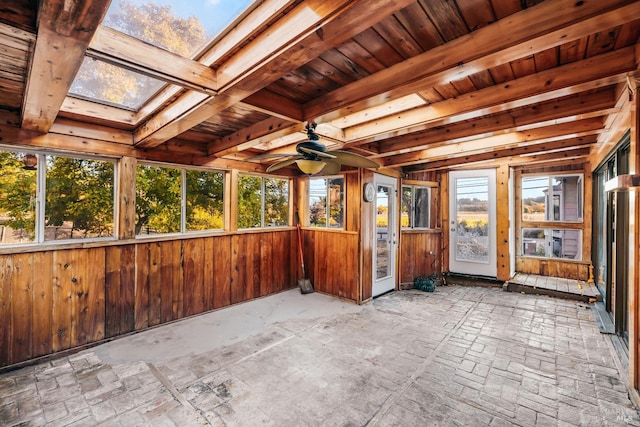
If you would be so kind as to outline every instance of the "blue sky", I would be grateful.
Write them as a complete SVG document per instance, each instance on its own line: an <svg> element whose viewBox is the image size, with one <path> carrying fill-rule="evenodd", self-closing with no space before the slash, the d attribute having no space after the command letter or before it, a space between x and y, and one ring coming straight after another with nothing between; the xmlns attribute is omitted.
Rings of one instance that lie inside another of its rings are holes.
<svg viewBox="0 0 640 427"><path fill-rule="evenodd" d="M198 1L194 0L127 0L131 3L138 5L147 3L151 3L161 5L170 5L175 15L185 18L192 16L198 17L210 37L214 37L234 19L244 11L254 0L202 0ZM111 8L117 8L120 0L112 0Z"/></svg>

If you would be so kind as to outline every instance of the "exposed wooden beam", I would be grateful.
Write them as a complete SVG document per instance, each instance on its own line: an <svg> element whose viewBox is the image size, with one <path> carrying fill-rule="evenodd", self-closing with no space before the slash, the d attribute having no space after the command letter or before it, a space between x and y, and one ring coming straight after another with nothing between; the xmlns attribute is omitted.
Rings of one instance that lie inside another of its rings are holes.
<svg viewBox="0 0 640 427"><path fill-rule="evenodd" d="M50 133L73 136L98 140L121 144L133 145L133 134L129 131L119 130L111 127L96 125L58 117L50 129Z"/></svg>
<svg viewBox="0 0 640 427"><path fill-rule="evenodd" d="M109 123L117 123L132 128L135 124L135 112L128 110L105 105L90 101L74 97L65 97L60 111L67 116L82 118L90 117L94 121Z"/></svg>
<svg viewBox="0 0 640 427"><path fill-rule="evenodd" d="M479 154L491 149L516 147L524 145L536 144L564 139L594 135L603 131L601 118L592 118L579 121L543 127L522 132L515 132L484 138L480 138L469 141L442 145L435 147L389 157L383 160L384 166L391 167L405 166L413 164L445 159L450 157Z"/></svg>
<svg viewBox="0 0 640 427"><path fill-rule="evenodd" d="M242 104L258 111L263 112L272 116L287 120L293 123L299 123L303 121L302 105L295 102L290 99L266 90L261 90L251 95L243 100Z"/></svg>
<svg viewBox="0 0 640 427"><path fill-rule="evenodd" d="M640 19L640 3L629 0L612 0L592 1L559 0L542 3L432 49L422 54L373 74L309 102L304 107L306 117L322 122L329 121L373 105L377 105L421 90L461 79L487 69L519 59L598 32L605 28L613 28L625 23Z"/></svg>
<svg viewBox="0 0 640 427"><path fill-rule="evenodd" d="M523 109L443 127L434 128L422 133L405 135L401 137L385 140L379 144L379 154L372 157L386 157L411 151L460 142L471 139L484 138L508 133L517 132L594 117L600 117L615 111L615 100L613 91L609 90L577 97L571 97L555 102L546 103Z"/></svg>
<svg viewBox="0 0 640 427"><path fill-rule="evenodd" d="M245 150L273 139L299 131L300 130L290 126L291 122L278 118L270 118L268 119L223 138L217 141L210 143L207 150L209 155L220 157L236 152Z"/></svg>
<svg viewBox="0 0 640 427"><path fill-rule="evenodd" d="M182 102L176 106L178 114L169 115L161 114L151 119L137 130L134 139L139 146L146 147L156 146L184 131L198 124L227 107L241 101L269 84L288 72L294 70L328 49L358 34L378 21L411 3L413 0L309 0L297 6L270 27L269 31L263 33L250 42L247 46L220 66L218 73L219 95L207 103Z"/></svg>
<svg viewBox="0 0 640 427"><path fill-rule="evenodd" d="M563 157L562 150L579 150L581 156L585 156L589 154L589 147L584 147L596 143L596 136L589 136L580 138L574 138L563 140L503 149L497 149L486 151L488 152L472 155L465 155L406 167L402 170L407 173L420 171L444 169L461 165L473 165L477 163L484 163L498 159L511 158L513 159L517 157L525 161L536 159L541 160L541 156L544 156L544 160L550 160Z"/></svg>
<svg viewBox="0 0 640 427"><path fill-rule="evenodd" d="M94 36L87 51L87 56L170 83L186 88L213 95L217 92L216 76L213 69L196 61L181 56L105 26L100 26Z"/></svg>
<svg viewBox="0 0 640 427"><path fill-rule="evenodd" d="M454 123L554 99L560 97L608 86L624 81L628 72L635 69L635 53L634 46L600 55L486 88L450 99L345 130L346 139L351 143L365 143Z"/></svg>
<svg viewBox="0 0 640 427"><path fill-rule="evenodd" d="M56 118L76 74L82 63L86 49L108 8L110 0L67 1L63 0L42 0L38 20L39 24L31 68L25 95L22 116L22 128L44 132L48 131Z"/></svg>

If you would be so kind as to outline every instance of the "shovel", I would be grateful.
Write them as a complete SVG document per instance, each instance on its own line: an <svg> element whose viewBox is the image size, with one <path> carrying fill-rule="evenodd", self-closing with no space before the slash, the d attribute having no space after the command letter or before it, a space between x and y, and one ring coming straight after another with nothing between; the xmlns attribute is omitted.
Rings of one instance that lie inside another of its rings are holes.
<svg viewBox="0 0 640 427"><path fill-rule="evenodd" d="M296 211L297 232L300 257L302 272L302 278L298 279L298 283L300 290L301 294L306 294L314 292L313 286L309 279L306 278L304 263L303 248L302 243L301 228L298 211Z"/></svg>

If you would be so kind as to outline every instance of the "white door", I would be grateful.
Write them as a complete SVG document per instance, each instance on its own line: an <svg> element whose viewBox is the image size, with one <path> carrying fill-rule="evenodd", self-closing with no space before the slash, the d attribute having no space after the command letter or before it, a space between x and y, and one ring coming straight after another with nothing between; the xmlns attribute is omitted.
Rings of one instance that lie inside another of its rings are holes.
<svg viewBox="0 0 640 427"><path fill-rule="evenodd" d="M468 171L452 171L449 175L450 192L449 255L450 272L491 277L497 276L496 225L496 173L494 169Z"/></svg>
<svg viewBox="0 0 640 427"><path fill-rule="evenodd" d="M373 289L372 294L374 297L395 289L396 281L396 254L397 248L396 215L397 179L376 174L374 178L374 186L376 190L376 195L374 203L375 209L375 234L374 238L375 246L373 253Z"/></svg>

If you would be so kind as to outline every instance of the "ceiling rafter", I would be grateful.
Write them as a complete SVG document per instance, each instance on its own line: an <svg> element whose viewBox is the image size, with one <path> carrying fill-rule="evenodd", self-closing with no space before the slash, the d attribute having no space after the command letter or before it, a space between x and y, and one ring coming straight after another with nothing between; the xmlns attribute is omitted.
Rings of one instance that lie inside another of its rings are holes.
<svg viewBox="0 0 640 427"><path fill-rule="evenodd" d="M60 0L42 0L38 16L39 27L28 81L26 88L22 112L22 128L45 133L49 130L57 116L74 78L82 63L86 49L105 14L111 0L89 0L81 2L71 2ZM58 54L64 51L64 55Z"/></svg>
<svg viewBox="0 0 640 427"><path fill-rule="evenodd" d="M480 154L490 149L505 148L527 145L597 134L603 131L601 118L591 118L573 122L547 126L522 132L513 132L451 144L443 144L412 152L387 157L381 162L388 167L396 167L444 159L454 156Z"/></svg>
<svg viewBox="0 0 640 427"><path fill-rule="evenodd" d="M416 92L422 89L448 83L475 74L480 71L549 49L572 40L587 36L606 28L616 27L624 23L640 19L640 3L624 0L604 0L597 2L576 2L572 0L559 0L551 2L545 2L487 26L403 62L361 79L309 102L304 106L305 116L320 122L330 121L353 112Z"/></svg>
<svg viewBox="0 0 640 427"><path fill-rule="evenodd" d="M100 26L96 32L90 44L86 53L88 57L100 60L119 67L186 88L211 95L215 95L217 91L216 75L213 69L194 60L181 56L105 26Z"/></svg>

